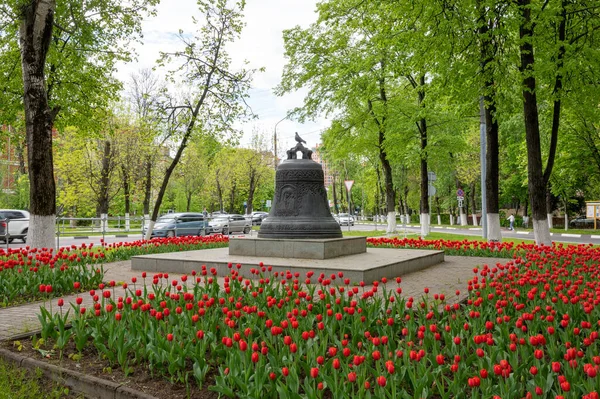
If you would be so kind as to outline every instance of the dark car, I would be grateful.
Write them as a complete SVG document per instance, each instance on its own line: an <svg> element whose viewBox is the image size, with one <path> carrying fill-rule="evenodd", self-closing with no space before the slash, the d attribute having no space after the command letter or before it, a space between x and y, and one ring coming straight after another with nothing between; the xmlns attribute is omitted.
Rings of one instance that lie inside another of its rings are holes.
<svg viewBox="0 0 600 399"><path fill-rule="evenodd" d="M203 235L207 235L208 226L208 222L202 213L169 213L158 218L154 226L151 236L154 237L171 237L180 236ZM143 229L143 233L145 236L147 229L147 225Z"/></svg>
<svg viewBox="0 0 600 399"><path fill-rule="evenodd" d="M569 226L573 228L584 228L582 229L590 228L594 229L594 219L589 219L584 216L581 216L574 219L569 222Z"/></svg>
<svg viewBox="0 0 600 399"><path fill-rule="evenodd" d="M256 212L252 212L251 216L252 224L255 225L261 225L262 221L267 217L268 217L269 213L260 211L254 211Z"/></svg>

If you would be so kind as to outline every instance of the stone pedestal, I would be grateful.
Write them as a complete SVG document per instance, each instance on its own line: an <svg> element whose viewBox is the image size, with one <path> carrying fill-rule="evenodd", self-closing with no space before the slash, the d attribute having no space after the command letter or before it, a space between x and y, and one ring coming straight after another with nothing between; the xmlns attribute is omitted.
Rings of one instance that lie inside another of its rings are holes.
<svg viewBox="0 0 600 399"><path fill-rule="evenodd" d="M245 237L241 238L230 238L229 243L229 255L251 256L260 258L265 257L289 258L312 259L328 259L337 257L362 253L366 252L366 237L355 237L324 239L276 239L264 238Z"/></svg>

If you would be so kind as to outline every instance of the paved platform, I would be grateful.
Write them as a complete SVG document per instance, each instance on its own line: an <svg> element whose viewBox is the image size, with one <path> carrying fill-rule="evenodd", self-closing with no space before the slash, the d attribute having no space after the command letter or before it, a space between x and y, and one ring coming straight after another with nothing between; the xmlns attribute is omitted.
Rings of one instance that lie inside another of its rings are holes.
<svg viewBox="0 0 600 399"><path fill-rule="evenodd" d="M200 271L203 264L208 268L216 268L220 275L228 273L228 263L241 264L247 267L258 267L261 262L279 272L287 271L298 272L302 275L309 271L314 271L317 275L321 273L328 275L342 271L345 276L356 282L370 283L383 277L392 278L427 268L440 263L444 261L444 251L382 248L368 248L366 252L357 254L327 259L312 259L244 256L238 255L230 255L227 247L216 249L179 252L161 254L136 256L132 258L131 263L132 270L152 272L183 273L189 274L193 270Z"/></svg>

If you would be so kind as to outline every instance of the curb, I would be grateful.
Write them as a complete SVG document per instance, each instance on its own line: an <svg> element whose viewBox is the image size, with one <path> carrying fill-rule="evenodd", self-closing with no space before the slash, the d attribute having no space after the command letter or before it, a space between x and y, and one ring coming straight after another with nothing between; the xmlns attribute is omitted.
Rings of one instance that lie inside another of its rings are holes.
<svg viewBox="0 0 600 399"><path fill-rule="evenodd" d="M158 398L135 390L122 384L116 383L51 364L4 349L0 347L0 358L15 366L25 368L33 371L40 369L45 376L58 383L67 386L77 393L81 393L90 398L107 399L160 399Z"/></svg>

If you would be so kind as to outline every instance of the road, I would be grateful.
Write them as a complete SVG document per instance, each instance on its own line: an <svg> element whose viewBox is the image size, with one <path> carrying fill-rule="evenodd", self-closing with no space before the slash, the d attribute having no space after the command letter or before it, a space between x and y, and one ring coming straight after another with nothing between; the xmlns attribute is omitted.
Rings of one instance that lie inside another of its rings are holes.
<svg viewBox="0 0 600 399"><path fill-rule="evenodd" d="M600 245L600 234L572 234L568 233L552 233L552 237L553 241L558 242L580 244L585 244L589 243ZM454 226L441 226L431 225L431 231L438 233L458 234L476 237L481 237L481 228ZM102 236L77 237L59 237L59 247L75 245L80 247L83 243L88 244L100 245ZM128 232L130 233L107 234L104 239L104 243L127 242L137 241L142 239L141 233L135 232ZM387 225L380 223L361 223L350 226L350 230L359 231L384 231ZM416 225L411 225L405 226L398 224L397 229L398 235L409 237L417 237L420 232L420 226ZM533 240L533 231L517 230L513 232L506 230L502 230L502 236L506 238L527 239ZM27 246L18 239L7 245L4 243L0 243L0 248L21 248ZM343 232L348 231L348 226L340 226ZM237 234L230 237L237 237L244 236L244 234ZM256 236L257 232L252 230L251 236Z"/></svg>

